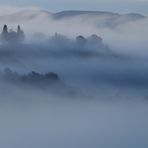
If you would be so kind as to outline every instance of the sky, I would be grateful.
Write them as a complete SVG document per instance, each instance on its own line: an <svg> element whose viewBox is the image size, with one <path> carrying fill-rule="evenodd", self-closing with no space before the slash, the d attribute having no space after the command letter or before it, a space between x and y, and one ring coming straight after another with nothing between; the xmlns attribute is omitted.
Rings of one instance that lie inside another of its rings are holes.
<svg viewBox="0 0 148 148"><path fill-rule="evenodd" d="M53 0L13 0L14 1L7 0L0 0L0 5L9 5L28 6L33 6L40 7L47 10L55 12L59 11L68 10L89 10L108 11L125 13L132 13L130 12L137 13L141 13L147 15L148 13L148 0Z"/></svg>

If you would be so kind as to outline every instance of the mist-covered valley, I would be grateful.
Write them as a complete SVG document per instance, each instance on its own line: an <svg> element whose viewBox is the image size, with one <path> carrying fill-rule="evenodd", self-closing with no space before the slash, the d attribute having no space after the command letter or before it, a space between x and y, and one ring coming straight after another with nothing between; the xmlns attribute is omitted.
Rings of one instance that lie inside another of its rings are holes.
<svg viewBox="0 0 148 148"><path fill-rule="evenodd" d="M147 105L148 97L148 51L147 53L148 46L147 42L148 32L147 26L148 22L147 16L135 13L125 14L97 11L66 11L55 13L48 11L41 10L40 8L23 8L12 6L0 6L0 25L1 29L0 48L0 125L1 132L0 135L0 147L5 148L73 148L96 148L100 147L105 148L147 148L148 144L147 139L148 127L147 129L148 121L147 117L148 109Z"/></svg>
<svg viewBox="0 0 148 148"><path fill-rule="evenodd" d="M72 93L71 97L80 95L82 98L82 94L87 98L101 100L110 100L115 99L122 100L130 99L139 100L143 101L143 100L147 99L147 87L148 83L147 72L148 74L147 64L148 60L146 55L142 54L137 55L137 53L129 54L123 52L117 51L112 48L108 44L104 42L103 38L95 34L88 37L80 35L75 38L71 38L67 36L56 33L43 41L39 40L40 34L33 36L33 42L22 41L15 37L15 32L8 32L8 36L5 37L5 30L2 34L0 49L1 80L5 83L9 83L17 87L21 88L22 84L24 83L28 85L29 89L33 89L37 87L44 91L44 84L47 90L53 82L55 77L57 78L56 85L59 79L59 84L60 86L62 81L64 89L67 89L72 87L73 91L68 93L68 94ZM53 85L56 93L61 91ZM52 76L50 79L50 74L54 74L52 81ZM50 94L50 90L48 93ZM24 36L25 39L25 33ZM75 87L76 91L74 89Z"/></svg>

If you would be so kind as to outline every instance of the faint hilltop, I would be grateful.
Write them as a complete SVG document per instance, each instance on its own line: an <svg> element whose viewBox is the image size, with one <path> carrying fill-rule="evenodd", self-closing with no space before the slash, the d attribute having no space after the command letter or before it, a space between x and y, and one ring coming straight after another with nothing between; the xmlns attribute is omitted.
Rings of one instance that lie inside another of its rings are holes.
<svg viewBox="0 0 148 148"><path fill-rule="evenodd" d="M24 32L18 24L17 29L17 31L13 31L11 28L8 32L8 26L5 24L3 28L3 30L1 34L1 40L2 42L6 42L10 43L11 42L16 42L14 43L19 42L20 42L24 40L25 39L25 35Z"/></svg>

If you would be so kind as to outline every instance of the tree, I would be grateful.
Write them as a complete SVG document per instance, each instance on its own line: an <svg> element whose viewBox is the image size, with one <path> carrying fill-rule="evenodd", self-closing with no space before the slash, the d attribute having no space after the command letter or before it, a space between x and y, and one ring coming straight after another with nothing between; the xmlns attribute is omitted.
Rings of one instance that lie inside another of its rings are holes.
<svg viewBox="0 0 148 148"><path fill-rule="evenodd" d="M9 34L7 25L5 24L3 28L3 30L1 34L1 37L2 41L7 41L8 39L8 34Z"/></svg>
<svg viewBox="0 0 148 148"><path fill-rule="evenodd" d="M21 29L20 25L18 25L17 30L17 37L18 41L23 41L25 39L25 35L23 30Z"/></svg>
<svg viewBox="0 0 148 148"><path fill-rule="evenodd" d="M80 35L76 37L76 42L78 45L83 46L87 43L87 39L84 37Z"/></svg>

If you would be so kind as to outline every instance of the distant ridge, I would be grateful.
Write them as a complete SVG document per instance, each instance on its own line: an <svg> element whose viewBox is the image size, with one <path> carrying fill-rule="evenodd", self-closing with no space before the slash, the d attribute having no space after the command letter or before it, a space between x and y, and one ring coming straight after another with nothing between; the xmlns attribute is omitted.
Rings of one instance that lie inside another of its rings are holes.
<svg viewBox="0 0 148 148"><path fill-rule="evenodd" d="M112 12L102 11L82 11L72 10L68 10L66 11L62 11L57 13L53 13L54 18L59 19L65 18L68 17L73 17L81 15L87 15L98 16L102 15L100 16L104 15L113 16L119 16L117 17L121 16L125 16L134 17L136 19L143 19L147 17L141 14L135 13L121 14Z"/></svg>
<svg viewBox="0 0 148 148"><path fill-rule="evenodd" d="M72 17L80 15L118 15L120 14L111 12L99 11L83 11L71 10L67 11L69 10L65 11L63 11L56 13L54 13L54 17L60 19L58 18L68 17Z"/></svg>
<svg viewBox="0 0 148 148"><path fill-rule="evenodd" d="M73 10L57 12L58 13L53 13L48 11L42 10L26 10L28 9L20 11L13 13L12 13L5 15L0 15L0 21L2 24L9 23L7 24L15 23L19 24L28 23L34 21L35 21L35 23L42 21L48 22L50 25L51 21L61 21L59 20L69 21L69 20L75 23L75 18L78 18L79 23L83 23L85 22L87 24L92 23L98 27L102 27L115 28L119 25L129 23L127 22L138 21L147 18L146 16L136 13L121 14L112 12L98 11L79 11Z"/></svg>

